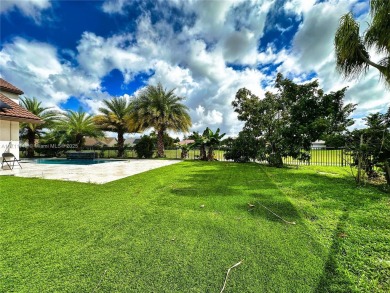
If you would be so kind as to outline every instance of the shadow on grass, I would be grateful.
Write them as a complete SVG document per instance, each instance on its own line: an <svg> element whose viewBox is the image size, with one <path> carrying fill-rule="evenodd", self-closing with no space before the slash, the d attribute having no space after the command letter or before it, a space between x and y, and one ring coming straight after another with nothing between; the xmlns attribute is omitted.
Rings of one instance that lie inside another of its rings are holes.
<svg viewBox="0 0 390 293"><path fill-rule="evenodd" d="M343 241L346 223L348 219L349 215L348 211L344 211L340 218L337 226L333 234L332 240L332 244L330 248L327 261L326 261L322 277L320 279L317 287L314 292L318 293L329 292L351 292L353 284L349 278L343 273L338 269L337 258L338 255L346 253L341 246L341 241Z"/></svg>
<svg viewBox="0 0 390 293"><path fill-rule="evenodd" d="M341 177L328 176L326 172L320 172L314 169L305 170L283 169L277 171L271 168L263 167L272 180L287 193L293 189L292 196L304 203L308 203L308 210L302 209L306 219L314 222L318 220L317 215L313 215L313 211L319 211L323 217L321 225L326 222L330 215L340 214L335 219L336 226L333 230L328 254L322 275L314 292L357 292L359 287L357 283L361 282L361 277L358 272L372 265L373 258L367 258L355 260L353 254L347 254L344 243L349 236L344 231L354 233L366 231L365 235L361 235L364 240L356 239L348 243L348 248L353 251L369 242L375 242L376 238L372 239L372 231L381 232L388 222L382 217L377 217L378 214L385 212L386 208L378 204L388 197L387 193L382 192L375 186L357 187L353 179L347 176ZM374 266L372 271L366 271L364 276L366 284L361 286L375 286L375 280L382 275L386 275L385 271L375 272ZM378 235L376 249L381 249L381 245L386 245L383 239ZM370 290L377 290L376 286Z"/></svg>
<svg viewBox="0 0 390 293"><path fill-rule="evenodd" d="M368 211L383 198L388 197L387 193L380 193L375 187L357 188L354 183L353 179L347 176L337 176L331 175L311 169L307 170L292 168L274 169L253 164L213 163L209 166L204 163L198 165L196 171L189 174L183 179L187 187L171 190L172 194L179 196L218 197L226 197L227 203L239 211L247 211L254 217L262 218L267 221L281 222L280 218L263 208L263 205L287 221L297 223L299 231L307 230L308 234L314 233L306 227L304 218L312 223L322 219L315 212L321 212L322 216L329 217L334 222L335 226L328 223L323 219L327 230L331 227L336 227L331 234L331 242L325 245L330 248L328 254L323 258L324 262L323 270L314 287L315 292L353 292L355 284L351 281L351 277L347 275L345 268L340 267L340 260L346 256L341 244L344 238L343 231L349 220L349 215L362 209ZM289 199L289 189L292 190L291 196L299 198L315 206L310 210L306 210L304 206L298 211ZM250 202L233 202L228 199L237 196L246 197ZM379 221L371 223L361 223L375 229L384 223ZM323 252L323 244L315 240L312 245ZM317 239L316 235L309 235L311 239ZM353 259L346 259L350 262L356 266ZM219 170L231 170L230 174Z"/></svg>

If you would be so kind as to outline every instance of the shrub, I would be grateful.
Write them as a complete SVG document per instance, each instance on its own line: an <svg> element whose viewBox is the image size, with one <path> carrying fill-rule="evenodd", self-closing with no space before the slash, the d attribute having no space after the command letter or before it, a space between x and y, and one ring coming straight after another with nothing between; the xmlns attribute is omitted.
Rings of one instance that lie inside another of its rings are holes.
<svg viewBox="0 0 390 293"><path fill-rule="evenodd" d="M245 131L240 131L238 138L235 139L231 145L230 149L224 155L227 160L232 160L236 162L249 162L252 158L252 160L256 159L258 154L259 144L258 140L249 132Z"/></svg>
<svg viewBox="0 0 390 293"><path fill-rule="evenodd" d="M134 147L136 153L138 158L152 158L154 151L154 146L153 139L146 135L144 135Z"/></svg>

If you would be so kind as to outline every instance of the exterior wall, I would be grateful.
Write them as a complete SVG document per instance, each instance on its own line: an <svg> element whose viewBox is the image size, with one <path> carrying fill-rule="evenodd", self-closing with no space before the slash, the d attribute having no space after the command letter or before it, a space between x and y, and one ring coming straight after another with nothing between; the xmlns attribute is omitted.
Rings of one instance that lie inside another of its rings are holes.
<svg viewBox="0 0 390 293"><path fill-rule="evenodd" d="M19 160L19 122L3 120L0 120L0 154L4 153L5 152L9 152L13 153ZM9 150L7 148L10 146ZM11 146L10 144L11 141Z"/></svg>
<svg viewBox="0 0 390 293"><path fill-rule="evenodd" d="M8 92L0 89L0 93L1 93L7 97L11 99L17 103L19 104L19 96L17 94Z"/></svg>

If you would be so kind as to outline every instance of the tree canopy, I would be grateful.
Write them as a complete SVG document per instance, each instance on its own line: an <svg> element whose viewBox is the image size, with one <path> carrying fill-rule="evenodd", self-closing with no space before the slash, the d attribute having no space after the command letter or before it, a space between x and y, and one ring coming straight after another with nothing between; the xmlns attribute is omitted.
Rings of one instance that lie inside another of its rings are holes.
<svg viewBox="0 0 390 293"><path fill-rule="evenodd" d="M261 145L260 159L266 160L273 166L283 166L282 158L289 156L300 159L306 158L307 154L301 151L302 149L306 151L310 150L312 142L318 139L327 132L336 131L341 131L354 122L347 117L355 108L354 104L343 105L343 100L346 88L325 95L316 80L305 84L296 84L279 73L275 82L276 93L267 92L264 98L260 99L245 88L239 90L232 104L239 120L245 121L244 131L249 131L257 138Z"/></svg>
<svg viewBox="0 0 390 293"><path fill-rule="evenodd" d="M93 120L93 116L89 115L80 108L78 111L68 110L62 116L56 128L57 132L61 134L62 138L66 139L69 138L78 145L77 150L80 150L84 142L84 136L98 137L103 135L102 131L96 126Z"/></svg>
<svg viewBox="0 0 390 293"><path fill-rule="evenodd" d="M34 157L35 141L36 138L40 138L44 131L44 129L48 129L53 127L58 118L59 113L53 110L49 107L43 107L41 103L35 97L31 98L25 97L21 99L21 105L27 110L37 116L43 120L42 124L23 123L20 125L21 131L20 136L28 140L27 157Z"/></svg>
<svg viewBox="0 0 390 293"><path fill-rule="evenodd" d="M118 152L117 156L122 157L124 153L124 134L131 132L137 132L135 124L130 116L131 108L131 104L123 97L119 98L113 98L110 100L103 100L104 106L99 108L99 111L103 114L96 115L93 119L97 126L101 129L105 131L111 131L117 133L118 148Z"/></svg>
<svg viewBox="0 0 390 293"><path fill-rule="evenodd" d="M347 137L347 147L354 160L352 165L360 169L362 169L369 178L373 178L377 176L377 173L374 167L377 167L383 171L388 185L390 185L390 106L386 114L379 113L372 113L365 117L366 124L366 128L355 130L349 133ZM362 177L358 169L358 175L356 178L357 183L361 182Z"/></svg>
<svg viewBox="0 0 390 293"><path fill-rule="evenodd" d="M132 103L132 108L133 106L131 117L136 124L137 128L141 131L152 127L157 133L157 157L164 157L164 142L163 140L164 134L167 130L187 132L189 131L189 127L192 125L190 116L188 112L188 107L183 104L184 98L177 96L174 92L175 89L168 90L163 88L162 84L158 83L157 85L150 85L141 91Z"/></svg>
<svg viewBox="0 0 390 293"><path fill-rule="evenodd" d="M341 17L339 26L336 32L334 41L335 45L337 68L345 77L356 78L363 74L365 74L370 65L378 70L386 85L390 86L390 0L371 0L370 3L371 22L363 35L360 35L360 28L358 23L354 18L352 12ZM368 50L373 47L379 53L385 56L380 60L375 62L371 59Z"/></svg>

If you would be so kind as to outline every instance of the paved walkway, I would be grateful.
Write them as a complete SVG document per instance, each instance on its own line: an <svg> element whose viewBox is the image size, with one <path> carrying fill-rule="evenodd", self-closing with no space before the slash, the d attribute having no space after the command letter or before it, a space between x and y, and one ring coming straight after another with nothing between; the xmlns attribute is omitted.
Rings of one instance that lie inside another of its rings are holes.
<svg viewBox="0 0 390 293"><path fill-rule="evenodd" d="M21 162L23 169L20 169L18 165L12 170L4 170L0 169L0 175L11 175L21 177L39 178L48 179L55 179L69 181L73 181L89 183L102 184L158 168L181 162L178 160L142 160L130 159L132 160L120 161L116 161L99 164L89 165L70 165L48 164L38 164L31 162Z"/></svg>

